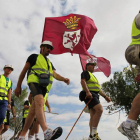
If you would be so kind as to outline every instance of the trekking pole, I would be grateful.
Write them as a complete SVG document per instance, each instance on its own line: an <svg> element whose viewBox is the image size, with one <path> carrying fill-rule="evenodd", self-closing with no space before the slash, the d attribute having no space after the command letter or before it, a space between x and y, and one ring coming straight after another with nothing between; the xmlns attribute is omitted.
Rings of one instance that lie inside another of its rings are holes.
<svg viewBox="0 0 140 140"><path fill-rule="evenodd" d="M84 108L76 121L73 126L66 138L65 140L67 140L67 139L72 131L77 122L81 116L83 112L88 105L92 99L91 98Z"/></svg>

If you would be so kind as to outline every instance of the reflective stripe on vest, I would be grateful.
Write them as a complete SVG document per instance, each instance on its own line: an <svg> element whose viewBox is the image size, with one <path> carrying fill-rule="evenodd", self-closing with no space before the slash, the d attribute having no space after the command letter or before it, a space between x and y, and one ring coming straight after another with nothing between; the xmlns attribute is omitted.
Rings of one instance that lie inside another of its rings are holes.
<svg viewBox="0 0 140 140"><path fill-rule="evenodd" d="M45 106L47 99L47 94L46 92L44 99L44 112L46 110Z"/></svg>
<svg viewBox="0 0 140 140"><path fill-rule="evenodd" d="M6 79L4 75L1 75L0 78L0 97L1 95L0 100L8 100L7 93L8 95L8 91L10 88L12 83L10 79L9 80L7 87L6 84Z"/></svg>
<svg viewBox="0 0 140 140"><path fill-rule="evenodd" d="M98 80L96 78L92 73L88 71L89 75L90 75L90 79L87 81L86 82L87 86L90 91L94 91L99 92L101 87L100 86Z"/></svg>
<svg viewBox="0 0 140 140"><path fill-rule="evenodd" d="M27 117L29 113L29 108L28 109L24 109L24 113L23 118L27 118ZM29 104L29 107L31 106L30 102L28 100Z"/></svg>
<svg viewBox="0 0 140 140"><path fill-rule="evenodd" d="M135 18L132 25L132 30L131 34L132 38L132 41L130 45L132 45L139 44L140 46L140 30L137 28L135 22Z"/></svg>
<svg viewBox="0 0 140 140"><path fill-rule="evenodd" d="M47 92L49 92L51 88L53 81L53 72L51 63L49 59L47 57L48 65L46 61L46 60L42 54L39 54L36 61L35 65L33 66L32 67L33 71L32 69L31 72L29 74L27 82L28 84L32 82L37 83L39 83L39 79L38 78L35 74L33 70L36 70L34 71L38 74L45 73L50 73L50 82L48 86L45 88L47 88ZM48 66L49 64L49 68L48 70Z"/></svg>

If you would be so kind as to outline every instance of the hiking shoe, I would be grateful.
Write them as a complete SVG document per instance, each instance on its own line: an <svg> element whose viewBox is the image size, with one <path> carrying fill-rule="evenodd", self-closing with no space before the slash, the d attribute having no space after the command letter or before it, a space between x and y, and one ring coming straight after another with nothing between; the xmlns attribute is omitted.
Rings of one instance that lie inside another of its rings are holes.
<svg viewBox="0 0 140 140"><path fill-rule="evenodd" d="M99 136L98 137L98 133L96 133L92 136L90 133L88 140L101 140Z"/></svg>
<svg viewBox="0 0 140 140"><path fill-rule="evenodd" d="M61 127L58 127L52 131L51 129L48 130L46 134L44 134L44 140L54 140L60 137L61 136L63 131Z"/></svg>
<svg viewBox="0 0 140 140"><path fill-rule="evenodd" d="M124 122L122 123L121 124L118 128L118 131L122 133L124 135L130 140L140 140L140 133L138 129L137 130L137 125L133 126L135 127L130 127L130 129L126 128L124 124Z"/></svg>

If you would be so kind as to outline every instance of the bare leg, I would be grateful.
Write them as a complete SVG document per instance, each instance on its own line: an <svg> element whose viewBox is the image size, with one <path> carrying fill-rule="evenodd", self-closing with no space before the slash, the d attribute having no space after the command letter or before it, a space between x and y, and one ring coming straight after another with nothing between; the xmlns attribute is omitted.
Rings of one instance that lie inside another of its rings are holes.
<svg viewBox="0 0 140 140"><path fill-rule="evenodd" d="M21 132L20 136L25 136L33 121L35 116L35 105L34 101L33 101L29 111L29 113L25 121L25 123L22 131Z"/></svg>
<svg viewBox="0 0 140 140"><path fill-rule="evenodd" d="M92 108L94 109L90 109L91 123L90 130L92 130L92 127L97 127L99 123L101 115L102 115L103 109L101 104L97 104L97 105Z"/></svg>
<svg viewBox="0 0 140 140"><path fill-rule="evenodd" d="M140 93L138 94L137 95L134 99L132 103L132 106L128 116L129 119L133 120L137 120L140 113Z"/></svg>
<svg viewBox="0 0 140 140"><path fill-rule="evenodd" d="M0 134L2 134L2 131L4 127L4 124L1 124L0 127Z"/></svg>
<svg viewBox="0 0 140 140"><path fill-rule="evenodd" d="M35 105L35 114L41 127L43 131L43 132L48 129L48 127L45 120L44 112L43 108L44 104L44 100L43 95L39 94L41 95L37 95L34 97Z"/></svg>
<svg viewBox="0 0 140 140"><path fill-rule="evenodd" d="M2 130L1 134L5 133L9 128L9 125L4 125L4 129Z"/></svg>

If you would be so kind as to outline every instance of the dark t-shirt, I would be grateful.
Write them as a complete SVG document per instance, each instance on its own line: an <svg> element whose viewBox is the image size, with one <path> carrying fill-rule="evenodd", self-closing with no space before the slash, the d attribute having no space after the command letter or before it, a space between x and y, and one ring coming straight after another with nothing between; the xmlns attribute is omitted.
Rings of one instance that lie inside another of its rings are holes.
<svg viewBox="0 0 140 140"><path fill-rule="evenodd" d="M27 99L24 103L24 105L30 106L29 105L29 101Z"/></svg>
<svg viewBox="0 0 140 140"><path fill-rule="evenodd" d="M88 71L83 71L81 74L81 79L85 79L87 82L90 78L90 76Z"/></svg>
<svg viewBox="0 0 140 140"><path fill-rule="evenodd" d="M29 62L31 66L31 67L35 65L38 55L39 54L31 54L27 59L26 63L27 62ZM54 70L56 70L53 65L51 62L52 68ZM46 60L47 62L47 59L48 58L44 57Z"/></svg>

